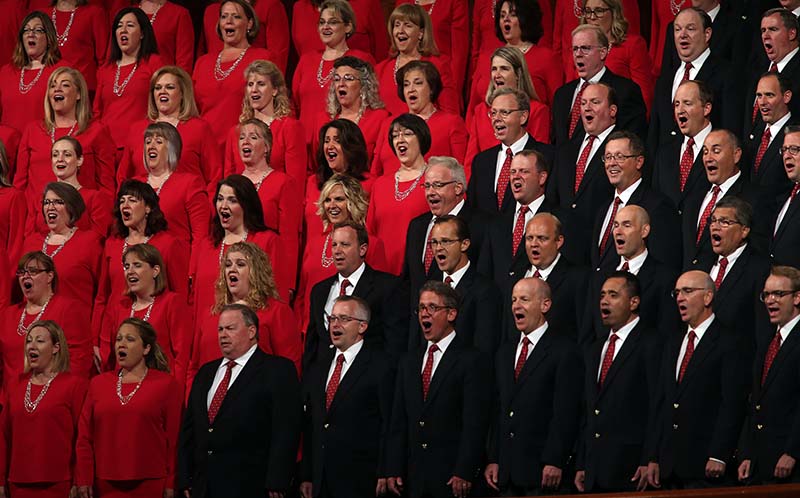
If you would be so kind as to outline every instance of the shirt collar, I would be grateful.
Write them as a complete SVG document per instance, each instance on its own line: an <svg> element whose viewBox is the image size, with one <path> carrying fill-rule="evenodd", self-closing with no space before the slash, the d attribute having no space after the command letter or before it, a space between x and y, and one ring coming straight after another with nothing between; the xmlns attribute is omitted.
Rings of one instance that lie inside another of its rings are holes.
<svg viewBox="0 0 800 498"><path fill-rule="evenodd" d="M745 243L740 246L731 253L730 255L726 256L728 263L727 268L730 269L736 261L741 255L745 249L747 245L746 241ZM719 255L715 266L718 266L720 260L725 256Z"/></svg>
<svg viewBox="0 0 800 498"><path fill-rule="evenodd" d="M714 22L721 9L721 4L718 3L716 7L707 12L712 21L712 23Z"/></svg>
<svg viewBox="0 0 800 498"><path fill-rule="evenodd" d="M693 69L699 72L703 65L711 54L710 45L700 54L693 60L688 62L692 64ZM677 70L683 74L683 72L685 67L686 61L682 61L682 65Z"/></svg>
<svg viewBox="0 0 800 498"><path fill-rule="evenodd" d="M687 332L688 334L688 330L694 330L696 336L696 340L695 347L699 342L702 338L705 333L712 323L715 318L715 314L713 312L706 320L702 322L695 328L688 327Z"/></svg>
<svg viewBox="0 0 800 498"><path fill-rule="evenodd" d="M638 324L640 320L640 316L636 316L632 321L626 324L616 331L610 331L617 335L623 342L630 333Z"/></svg>
<svg viewBox="0 0 800 498"><path fill-rule="evenodd" d="M800 315L787 322L787 324L779 328L779 332L781 333L781 343L785 342L788 337L790 333L798 323L800 320Z"/></svg>
<svg viewBox="0 0 800 498"><path fill-rule="evenodd" d="M634 275L638 275L638 274L646 259L648 255L648 251L646 247L643 252L635 257L628 260L621 256L619 266L618 264L617 270L620 270L624 262L628 262L629 267L628 271Z"/></svg>
<svg viewBox="0 0 800 498"><path fill-rule="evenodd" d="M528 212L533 214L537 213L539 209L543 203L545 198L544 193L527 205ZM518 202L516 202L515 214L519 214L520 209L523 205Z"/></svg>
<svg viewBox="0 0 800 498"><path fill-rule="evenodd" d="M546 281L549 275L560 260L561 254L562 253L558 252L556 257L550 265L546 268L539 268L534 265L530 265L534 270L538 270L542 279Z"/></svg>
<svg viewBox="0 0 800 498"><path fill-rule="evenodd" d="M520 337L519 341L521 342L526 336L530 342L532 346L535 346L541 339L548 328L548 323L546 320L545 323L527 334L520 332Z"/></svg>
<svg viewBox="0 0 800 498"><path fill-rule="evenodd" d="M235 359L231 360L227 360L223 359L218 369L221 369L227 366L228 361L233 361L237 366L244 367L244 366L252 356L257 348L257 344L255 344L249 348L247 352Z"/></svg>
<svg viewBox="0 0 800 498"><path fill-rule="evenodd" d="M635 191L642 183L642 178L640 177L639 179L623 191L621 192L615 192L616 197L619 197L624 205L628 206L627 205L632 195Z"/></svg>
<svg viewBox="0 0 800 498"><path fill-rule="evenodd" d="M770 142L779 134L781 129L785 124L791 117L791 112L786 112L788 113L773 124L769 126L770 134L771 137Z"/></svg>
<svg viewBox="0 0 800 498"><path fill-rule="evenodd" d="M776 61L777 68L779 73L782 73L785 68L795 55L797 54L800 47L794 49L783 57L780 61Z"/></svg>
<svg viewBox="0 0 800 498"><path fill-rule="evenodd" d="M723 197L726 193L741 176L741 171L739 171L726 180L719 186L720 192ZM712 183L712 190L714 186Z"/></svg>
<svg viewBox="0 0 800 498"><path fill-rule="evenodd" d="M584 81L591 84L599 82L605 73L606 71L606 67L604 64L603 66L594 76L587 80L580 78L579 84L578 88L583 85Z"/></svg>
<svg viewBox="0 0 800 498"><path fill-rule="evenodd" d="M428 350L432 344L436 344L440 352L444 354L446 350L455 338L456 334L455 330L453 330L447 336L443 338L437 343L431 342L433 341L428 341Z"/></svg>
<svg viewBox="0 0 800 498"><path fill-rule="evenodd" d="M452 287L455 288L468 270L470 266L470 262L468 259L465 266L449 275L443 272L443 277L442 282L448 276L453 280Z"/></svg>
<svg viewBox="0 0 800 498"><path fill-rule="evenodd" d="M611 123L613 124L604 130L597 135L597 147L604 142L607 136L609 136L615 127L615 123ZM584 139L584 143L588 143L589 135L588 133L585 133Z"/></svg>
<svg viewBox="0 0 800 498"><path fill-rule="evenodd" d="M343 280L347 279L352 287L355 288L359 280L363 274L365 270L365 265L364 261L350 276L346 277L343 276L339 273L337 273L338 279L340 286Z"/></svg>
<svg viewBox="0 0 800 498"><path fill-rule="evenodd" d="M351 365L357 355L362 348L364 342L362 337L362 339L353 344L348 348L344 351L342 351L337 348L336 353L334 356L334 362L340 354L345 356L345 364Z"/></svg>
<svg viewBox="0 0 800 498"><path fill-rule="evenodd" d="M513 154L516 155L523 150L528 140L529 135L526 131L522 137L513 143L509 147L501 143L501 152L503 158L507 154L506 150L510 148Z"/></svg>
<svg viewBox="0 0 800 498"><path fill-rule="evenodd" d="M695 142L695 148L702 149L705 140L712 130L712 126L710 122L708 125L701 130L693 137ZM683 141L684 145L688 144L689 136L685 136Z"/></svg>

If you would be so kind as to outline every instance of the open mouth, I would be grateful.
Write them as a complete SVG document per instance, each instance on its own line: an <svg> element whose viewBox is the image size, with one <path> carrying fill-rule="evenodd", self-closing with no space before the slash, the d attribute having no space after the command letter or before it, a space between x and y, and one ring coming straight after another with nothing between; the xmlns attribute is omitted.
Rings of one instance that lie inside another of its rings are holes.
<svg viewBox="0 0 800 498"><path fill-rule="evenodd" d="M621 237L619 237L614 239L615 246L619 249L623 248L625 243L625 239Z"/></svg>
<svg viewBox="0 0 800 498"><path fill-rule="evenodd" d="M722 238L720 234L716 233L712 233L710 237L711 237L711 240L712 246L716 247L720 245L722 241Z"/></svg>
<svg viewBox="0 0 800 498"><path fill-rule="evenodd" d="M406 96L406 100L409 105L414 104L419 100L419 97L418 96L414 94L409 94L411 95Z"/></svg>
<svg viewBox="0 0 800 498"><path fill-rule="evenodd" d="M53 97L54 102L61 102L65 100L65 96L61 94L55 94Z"/></svg>
<svg viewBox="0 0 800 498"><path fill-rule="evenodd" d="M158 155L158 152L154 149L148 149L147 154L148 158L152 160L153 160L157 159Z"/></svg>
<svg viewBox="0 0 800 498"><path fill-rule="evenodd" d="M498 136L504 134L507 129L507 126L503 123L504 122L497 120L493 126L495 135Z"/></svg>
<svg viewBox="0 0 800 498"><path fill-rule="evenodd" d="M333 338L336 339L341 338L339 337L343 336L343 332L341 330L337 329L332 329L331 332Z"/></svg>
<svg viewBox="0 0 800 498"><path fill-rule="evenodd" d="M593 114L590 114L584 113L583 118L584 120L587 124L592 123L595 117Z"/></svg>
<svg viewBox="0 0 800 498"><path fill-rule="evenodd" d="M231 212L225 211L220 211L219 214L220 220L222 224L226 224L227 223L231 220L232 216Z"/></svg>
<svg viewBox="0 0 800 498"><path fill-rule="evenodd" d="M600 310L601 318L604 318L602 319L608 318L611 314L611 310L606 306L601 306Z"/></svg>
<svg viewBox="0 0 800 498"><path fill-rule="evenodd" d="M132 210L128 208L123 208L121 211L121 215L123 219L123 221L129 221L132 217Z"/></svg>
<svg viewBox="0 0 800 498"><path fill-rule="evenodd" d="M170 99L168 95L160 95L159 98L159 102L162 103L167 103L171 100Z"/></svg>
<svg viewBox="0 0 800 498"><path fill-rule="evenodd" d="M401 144L396 146L396 149L399 155L404 155L406 154L408 150L408 146L404 144Z"/></svg>
<svg viewBox="0 0 800 498"><path fill-rule="evenodd" d="M581 72L584 68L585 70L586 63L581 60L576 60L575 63L576 67L578 72Z"/></svg>
<svg viewBox="0 0 800 498"><path fill-rule="evenodd" d="M117 357L120 362L125 359L127 358L127 352L123 350L118 350L117 353Z"/></svg>
<svg viewBox="0 0 800 498"><path fill-rule="evenodd" d="M441 204L441 199L437 196L432 195L427 197L427 201L430 207L432 208Z"/></svg>
<svg viewBox="0 0 800 498"><path fill-rule="evenodd" d="M711 175L715 174L718 170L718 166L715 164L707 164L706 167L707 172L710 176Z"/></svg>
<svg viewBox="0 0 800 498"><path fill-rule="evenodd" d="M439 263L443 264L445 263L447 258L447 254L445 253L439 253L435 255L435 258Z"/></svg>
<svg viewBox="0 0 800 498"><path fill-rule="evenodd" d="M339 155L337 150L332 148L328 148L326 152L326 155L329 161L329 162L333 162L338 156Z"/></svg>
<svg viewBox="0 0 800 498"><path fill-rule="evenodd" d="M223 31L226 36L229 37L235 35L236 31L234 28L225 28Z"/></svg>
<svg viewBox="0 0 800 498"><path fill-rule="evenodd" d="M689 41L685 40L683 40L679 42L679 44L680 48L684 50L684 51L689 49L690 48L690 44Z"/></svg>
<svg viewBox="0 0 800 498"><path fill-rule="evenodd" d="M512 193L518 193L522 192L524 185L522 181L518 179L515 179L511 181Z"/></svg>
<svg viewBox="0 0 800 498"><path fill-rule="evenodd" d="M67 169L67 164L64 162L57 162L55 166L57 170L62 171Z"/></svg>
<svg viewBox="0 0 800 498"><path fill-rule="evenodd" d="M29 290L33 288L33 285L32 281L28 280L27 280L23 282L22 285L25 290Z"/></svg>
<svg viewBox="0 0 800 498"><path fill-rule="evenodd" d="M428 319L422 319L420 323L421 328L423 332L423 333L430 332L432 328L432 321Z"/></svg>
<svg viewBox="0 0 800 498"><path fill-rule="evenodd" d="M243 146L241 149L242 155L246 157L250 157L252 153L252 148L249 146Z"/></svg>
<svg viewBox="0 0 800 498"><path fill-rule="evenodd" d="M239 279L237 275L235 274L229 274L228 277L228 283L232 285L234 285L238 283L239 281Z"/></svg>
<svg viewBox="0 0 800 498"><path fill-rule="evenodd" d="M128 283L133 285L134 284L138 283L140 279L139 278L137 275L133 274L132 274L127 277L127 279Z"/></svg>
<svg viewBox="0 0 800 498"><path fill-rule="evenodd" d="M52 212L48 212L46 216L47 221L52 222L56 221L58 217L58 213Z"/></svg>
<svg viewBox="0 0 800 498"><path fill-rule="evenodd" d="M28 354L29 361L34 361L38 360L39 356L39 353L36 351L29 351Z"/></svg>
<svg viewBox="0 0 800 498"><path fill-rule="evenodd" d="M338 207L332 207L334 208L329 208L327 212L329 216L329 217L333 218L337 217L341 214L342 210Z"/></svg>

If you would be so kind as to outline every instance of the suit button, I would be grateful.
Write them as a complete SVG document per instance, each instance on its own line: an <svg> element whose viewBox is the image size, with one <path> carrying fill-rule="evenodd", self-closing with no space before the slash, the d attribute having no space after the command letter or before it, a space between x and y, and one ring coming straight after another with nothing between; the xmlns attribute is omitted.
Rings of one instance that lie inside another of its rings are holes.
<svg viewBox="0 0 800 498"><path fill-rule="evenodd" d="M425 423L424 421L420 421L419 424L420 427L425 427Z"/></svg>
<svg viewBox="0 0 800 498"><path fill-rule="evenodd" d="M328 349L333 349L334 347L333 343L332 345L331 343L328 347L330 348Z"/></svg>
<svg viewBox="0 0 800 498"><path fill-rule="evenodd" d="M323 429L327 429L329 428L329 424L327 423L325 423L323 427L325 428Z"/></svg>
<svg viewBox="0 0 800 498"><path fill-rule="evenodd" d="M694 265L698 264L698 260L696 259L695 258L692 262L693 266Z"/></svg>
<svg viewBox="0 0 800 498"><path fill-rule="evenodd" d="M509 436L512 440L514 438L514 434L512 431L509 435Z"/></svg>
<svg viewBox="0 0 800 498"><path fill-rule="evenodd" d="M509 412L509 416L511 419L514 415L514 412L512 411Z"/></svg>
<svg viewBox="0 0 800 498"><path fill-rule="evenodd" d="M209 450L208 452L207 450L207 455L211 456L213 453L213 451Z"/></svg>
<svg viewBox="0 0 800 498"><path fill-rule="evenodd" d="M674 403L673 406L674 409L678 409L680 405L678 404L680 403Z"/></svg>
<svg viewBox="0 0 800 498"><path fill-rule="evenodd" d="M574 202L571 206L572 209L575 209L577 206Z"/></svg>
<svg viewBox="0 0 800 498"><path fill-rule="evenodd" d="M213 433L214 429L213 428L209 428L208 431L208 433Z"/></svg>
<svg viewBox="0 0 800 498"><path fill-rule="evenodd" d="M598 267L594 270L597 272L599 272L601 268L599 267Z"/></svg>
<svg viewBox="0 0 800 498"><path fill-rule="evenodd" d="M754 135L752 134L750 134L749 137L750 140L753 140L754 139Z"/></svg>
<svg viewBox="0 0 800 498"><path fill-rule="evenodd" d="M595 415L599 415L600 414L600 410L599 409L595 409L594 411Z"/></svg>
<svg viewBox="0 0 800 498"><path fill-rule="evenodd" d="M756 405L755 408L756 411L760 411L761 407L760 404L758 405Z"/></svg>
<svg viewBox="0 0 800 498"><path fill-rule="evenodd" d="M679 428L678 424L673 424L673 430L677 430Z"/></svg>
<svg viewBox="0 0 800 498"><path fill-rule="evenodd" d="M757 424L757 430L762 430L764 426L761 424Z"/></svg>
<svg viewBox="0 0 800 498"><path fill-rule="evenodd" d="M682 215L682 210L678 210L679 217L680 216Z"/></svg>
<svg viewBox="0 0 800 498"><path fill-rule="evenodd" d="M601 437L599 433L595 433L594 436L595 439L599 439Z"/></svg>
<svg viewBox="0 0 800 498"><path fill-rule="evenodd" d="M421 447L423 450L427 449L427 443L423 443L422 442Z"/></svg>

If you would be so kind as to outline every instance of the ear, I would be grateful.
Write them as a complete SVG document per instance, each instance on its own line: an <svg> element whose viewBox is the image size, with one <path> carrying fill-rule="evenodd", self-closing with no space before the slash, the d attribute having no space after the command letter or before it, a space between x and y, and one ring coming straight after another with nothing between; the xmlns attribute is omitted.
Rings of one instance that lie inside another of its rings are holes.
<svg viewBox="0 0 800 498"><path fill-rule="evenodd" d="M79 170L82 166L84 161L84 157L83 156L77 159L77 167Z"/></svg>
<svg viewBox="0 0 800 498"><path fill-rule="evenodd" d="M59 354L61 347L60 343L55 343L53 346L53 355Z"/></svg>
<svg viewBox="0 0 800 498"><path fill-rule="evenodd" d="M639 309L640 303L640 297L638 296L635 296L631 297L629 302L630 310L632 311L636 311Z"/></svg>
<svg viewBox="0 0 800 498"><path fill-rule="evenodd" d="M363 244L359 246L359 254L362 259L365 258L366 255L368 251L368 244Z"/></svg>
<svg viewBox="0 0 800 498"><path fill-rule="evenodd" d="M617 114L618 110L618 109L617 105L610 105L609 108L609 114L610 116L615 118Z"/></svg>
<svg viewBox="0 0 800 498"><path fill-rule="evenodd" d="M791 90L787 90L783 95L783 100L785 104L787 104L791 101L792 97L793 94Z"/></svg>
<svg viewBox="0 0 800 498"><path fill-rule="evenodd" d="M644 224L641 229L641 235L643 239L646 239L649 235L651 228L650 224Z"/></svg>
<svg viewBox="0 0 800 498"><path fill-rule="evenodd" d="M734 158L734 162L735 164L739 164L742 154L742 149L740 148L736 148L735 147L733 156Z"/></svg>
<svg viewBox="0 0 800 498"><path fill-rule="evenodd" d="M151 347L150 345L146 345L143 350L143 355L146 356L150 353L151 349Z"/></svg>
<svg viewBox="0 0 800 498"><path fill-rule="evenodd" d="M154 265L153 268L154 274L154 278L158 276L160 273L161 269L159 265Z"/></svg>
<svg viewBox="0 0 800 498"><path fill-rule="evenodd" d="M448 309L447 318L448 322L454 323L456 321L458 314L458 310L454 308L450 308L452 309Z"/></svg>
<svg viewBox="0 0 800 498"><path fill-rule="evenodd" d="M467 252L471 244L471 240L469 239L465 239L461 241L460 245L460 249L462 253Z"/></svg>
<svg viewBox="0 0 800 498"><path fill-rule="evenodd" d="M552 305L552 302L550 298L546 298L541 301L540 310L542 314L546 314L550 309Z"/></svg>
<svg viewBox="0 0 800 498"><path fill-rule="evenodd" d="M563 245L564 241L564 237L563 235L559 235L556 242L558 250L559 248L560 250Z"/></svg>

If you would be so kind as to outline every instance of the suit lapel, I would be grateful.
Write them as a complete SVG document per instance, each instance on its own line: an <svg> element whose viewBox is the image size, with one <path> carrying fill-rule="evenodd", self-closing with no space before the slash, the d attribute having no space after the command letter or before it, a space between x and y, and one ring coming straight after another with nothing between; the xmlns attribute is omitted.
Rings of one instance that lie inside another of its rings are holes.
<svg viewBox="0 0 800 498"><path fill-rule="evenodd" d="M715 300L721 303L724 302L728 294L738 287L738 281L746 272L747 266L751 253L751 248L749 245L744 250L733 266L724 277L716 296Z"/></svg>
<svg viewBox="0 0 800 498"><path fill-rule="evenodd" d="M720 331L717 323L715 319L705 333L701 341L696 346L693 354L688 364L682 381L679 385L678 394L680 396L694 374L700 367L705 359L713 350L720 335Z"/></svg>
<svg viewBox="0 0 800 498"><path fill-rule="evenodd" d="M791 202L777 231L772 239L774 245L775 242L779 241L783 234L787 229L788 226L792 225L792 220L798 211L800 204L800 195ZM779 205L781 209L789 196L785 195L782 202ZM770 228L774 231L774 225ZM777 216L776 221L777 223Z"/></svg>
<svg viewBox="0 0 800 498"><path fill-rule="evenodd" d="M434 374L431 380L427 397L425 401L425 406L428 406L435 397L445 378L450 374L460 357L459 353L460 345L458 342L458 337L456 337L446 350L443 355L438 364Z"/></svg>
<svg viewBox="0 0 800 498"><path fill-rule="evenodd" d="M354 359L353 363L348 369L345 376L342 378L332 401L328 414L332 413L336 408L337 404L341 403L343 399L347 397L348 393L367 369L370 361L371 354L369 350L362 345L362 348Z"/></svg>
<svg viewBox="0 0 800 498"><path fill-rule="evenodd" d="M640 337L640 329L642 326L640 322L630 333L624 342L616 357L613 361L609 369L602 387L597 397L602 397L602 396L609 385L613 382L614 378L621 369L626 361L631 355L636 348Z"/></svg>
<svg viewBox="0 0 800 498"><path fill-rule="evenodd" d="M686 182L685 187L680 196L681 203L686 200L686 195L691 192L697 182L701 181L701 176L705 176L704 166L702 160L702 154L698 154L694 161Z"/></svg>
<svg viewBox="0 0 800 498"><path fill-rule="evenodd" d="M780 370L788 363L793 351L800 342L800 325L795 325L785 342L780 347L777 354L774 359L766 378L763 386L759 391L759 399L762 395L768 389ZM763 371L764 358L758 361ZM759 371L759 375L762 373Z"/></svg>
<svg viewBox="0 0 800 498"><path fill-rule="evenodd" d="M367 265L365 265L365 268L356 286L353 290L353 295L363 298L369 297L373 289L373 280L374 275L372 269Z"/></svg>
<svg viewBox="0 0 800 498"><path fill-rule="evenodd" d="M266 353L264 353L257 347L255 351L236 378L235 382L230 386L220 406L217 418L225 411L226 407L234 404L236 399L241 392L245 390L250 383L252 379L260 368Z"/></svg>
<svg viewBox="0 0 800 498"><path fill-rule="evenodd" d="M548 351L552 342L552 331L549 327L540 340L534 347L528 358L524 364L519 376L514 386L514 396L517 393L519 388L536 369L548 355ZM512 358L512 365L515 366ZM513 377L513 367L512 369L512 379Z"/></svg>

